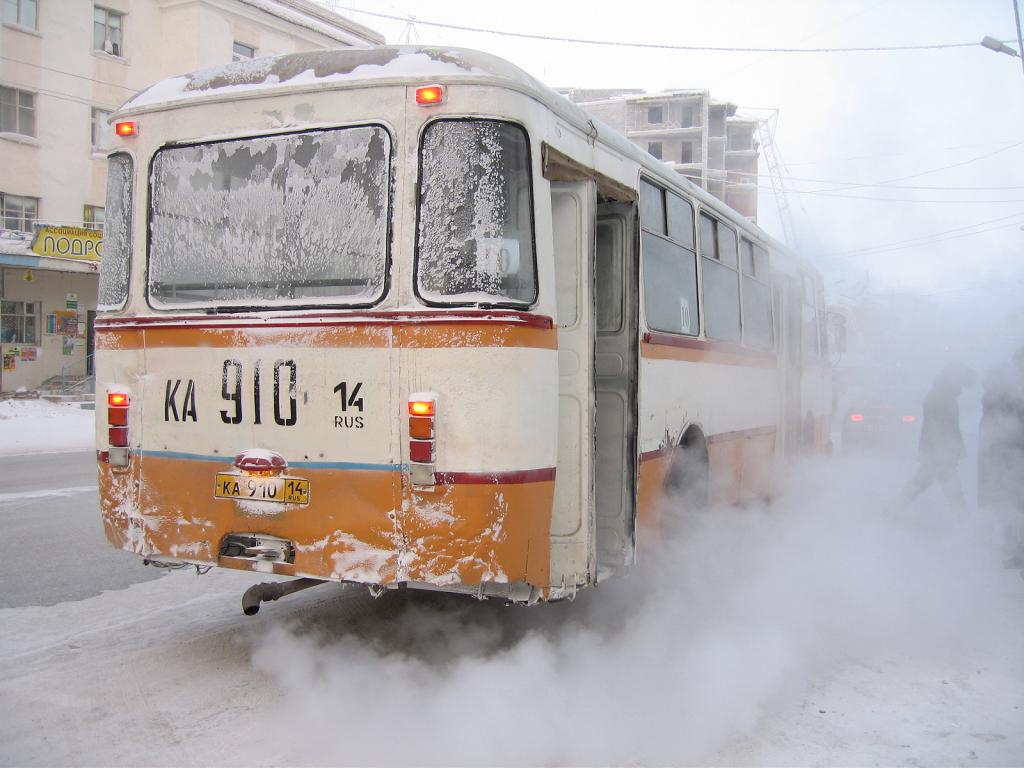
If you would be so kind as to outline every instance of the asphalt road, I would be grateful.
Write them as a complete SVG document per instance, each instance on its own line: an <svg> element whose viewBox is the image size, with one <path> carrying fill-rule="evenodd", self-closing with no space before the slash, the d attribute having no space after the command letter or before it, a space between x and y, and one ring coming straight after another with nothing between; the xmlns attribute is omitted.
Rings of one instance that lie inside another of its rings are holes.
<svg viewBox="0 0 1024 768"><path fill-rule="evenodd" d="M137 556L114 548L105 540L99 511L95 453L91 451L31 454L0 457L0 528L3 546L0 558L0 608L46 606L89 598L107 590L123 589L135 583L158 578L162 572L144 566Z"/></svg>

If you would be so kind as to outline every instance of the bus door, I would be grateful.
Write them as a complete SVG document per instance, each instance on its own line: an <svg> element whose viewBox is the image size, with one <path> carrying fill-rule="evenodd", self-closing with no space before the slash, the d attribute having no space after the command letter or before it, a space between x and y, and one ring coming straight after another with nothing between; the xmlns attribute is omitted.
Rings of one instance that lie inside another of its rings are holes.
<svg viewBox="0 0 1024 768"><path fill-rule="evenodd" d="M801 393L802 347L801 284L791 276L781 276L775 284L774 301L775 316L779 318L780 346L779 360L781 367L780 383L782 387L781 400L783 404L782 422L784 426L783 446L786 454L798 453L801 445L802 421Z"/></svg>
<svg viewBox="0 0 1024 768"><path fill-rule="evenodd" d="M635 524L637 475L638 293L638 277L635 228L636 207L628 204L609 203L598 206L595 245L595 313L594 378L596 406L596 450L595 463L597 556L599 579L633 563L635 559Z"/></svg>
<svg viewBox="0 0 1024 768"><path fill-rule="evenodd" d="M594 269L592 249L596 202L596 187L592 180L568 183L552 182L552 216L557 305L559 392L559 440L551 536L552 586L570 589L594 582L596 575L593 506L594 502L593 345Z"/></svg>

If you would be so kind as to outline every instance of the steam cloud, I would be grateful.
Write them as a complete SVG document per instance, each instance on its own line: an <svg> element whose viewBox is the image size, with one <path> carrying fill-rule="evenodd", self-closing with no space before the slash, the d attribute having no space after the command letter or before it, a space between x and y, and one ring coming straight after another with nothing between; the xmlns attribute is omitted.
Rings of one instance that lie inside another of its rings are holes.
<svg viewBox="0 0 1024 768"><path fill-rule="evenodd" d="M580 594L576 602L521 608L420 593L362 600L344 619L330 618L329 603L314 626L277 627L259 642L252 660L257 670L276 679L284 693L279 710L289 759L304 763L362 765L681 764L710 759L731 740L752 730L767 706L801 696L813 675L848 660L905 653L921 658L953 658L963 646L996 634L998 584L1006 582L998 544L1003 524L991 512L954 516L935 489L904 510L897 498L911 466L855 458L844 461L809 460L796 469L779 498L769 506L717 509L687 515L676 537L645 557L637 573Z"/></svg>

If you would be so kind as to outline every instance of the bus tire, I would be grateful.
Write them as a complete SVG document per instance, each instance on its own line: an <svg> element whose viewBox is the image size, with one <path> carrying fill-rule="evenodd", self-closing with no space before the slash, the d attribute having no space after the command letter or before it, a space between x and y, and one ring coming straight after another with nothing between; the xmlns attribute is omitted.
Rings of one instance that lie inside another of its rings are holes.
<svg viewBox="0 0 1024 768"><path fill-rule="evenodd" d="M684 433L673 453L665 487L673 506L686 511L696 511L708 506L709 467L707 447L704 435L698 427L692 425Z"/></svg>

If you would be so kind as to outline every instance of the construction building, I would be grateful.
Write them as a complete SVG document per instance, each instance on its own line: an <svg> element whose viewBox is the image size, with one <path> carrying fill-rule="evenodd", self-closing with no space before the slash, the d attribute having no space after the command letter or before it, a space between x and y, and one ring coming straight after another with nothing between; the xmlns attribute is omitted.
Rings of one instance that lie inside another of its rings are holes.
<svg viewBox="0 0 1024 768"><path fill-rule="evenodd" d="M709 91L693 89L648 94L636 89L561 89L561 93L593 116L626 136L632 141L753 221L757 221L757 180L759 148L757 136L758 119L739 116L735 104L712 99Z"/></svg>
<svg viewBox="0 0 1024 768"><path fill-rule="evenodd" d="M248 58L343 47L371 47L385 43L382 35L307 0L41 0L3 0L0 39L0 345L3 356L0 392L38 388L46 379L79 377L91 372L91 320L96 306L98 249L90 236L102 231L106 188L106 147L111 128L106 119L130 96L164 77ZM38 227L51 227L50 250L30 247Z"/></svg>

